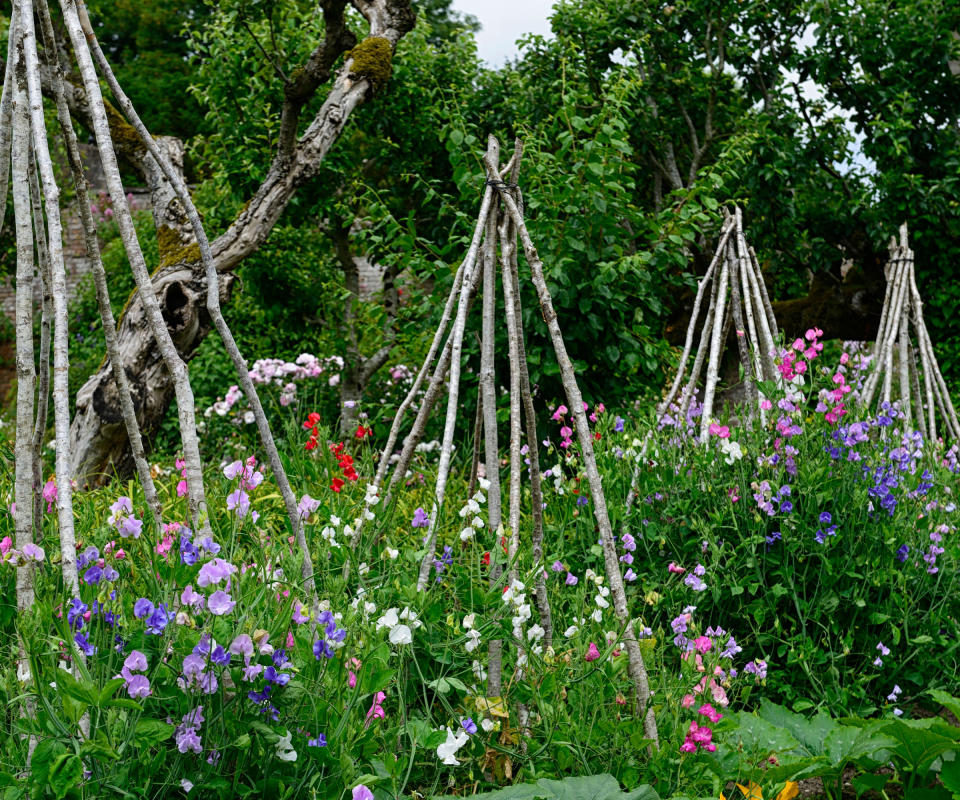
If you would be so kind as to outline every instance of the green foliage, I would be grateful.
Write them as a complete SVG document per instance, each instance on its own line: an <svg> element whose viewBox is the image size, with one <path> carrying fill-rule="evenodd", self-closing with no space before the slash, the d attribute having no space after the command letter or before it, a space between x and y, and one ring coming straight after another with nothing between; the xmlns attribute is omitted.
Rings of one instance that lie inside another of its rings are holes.
<svg viewBox="0 0 960 800"><path fill-rule="evenodd" d="M535 784L516 784L504 789L471 796L491 800L659 800L659 796L650 786L642 786L627 792L621 791L619 784L613 776L608 774L600 774L559 780L542 779Z"/></svg>

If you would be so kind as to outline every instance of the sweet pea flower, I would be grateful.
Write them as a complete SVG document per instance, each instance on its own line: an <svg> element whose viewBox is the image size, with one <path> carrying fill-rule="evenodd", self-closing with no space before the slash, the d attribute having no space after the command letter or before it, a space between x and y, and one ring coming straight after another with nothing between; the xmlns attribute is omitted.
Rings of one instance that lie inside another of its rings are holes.
<svg viewBox="0 0 960 800"><path fill-rule="evenodd" d="M352 800L373 800L374 797L372 792L365 784L360 784L352 789Z"/></svg>
<svg viewBox="0 0 960 800"><path fill-rule="evenodd" d="M221 616L231 612L236 604L227 593L221 590L217 590L208 598L207 605L209 611L214 615Z"/></svg>
<svg viewBox="0 0 960 800"><path fill-rule="evenodd" d="M585 658L586 662L591 662L596 660L600 658L600 652L597 647L595 643L590 642Z"/></svg>

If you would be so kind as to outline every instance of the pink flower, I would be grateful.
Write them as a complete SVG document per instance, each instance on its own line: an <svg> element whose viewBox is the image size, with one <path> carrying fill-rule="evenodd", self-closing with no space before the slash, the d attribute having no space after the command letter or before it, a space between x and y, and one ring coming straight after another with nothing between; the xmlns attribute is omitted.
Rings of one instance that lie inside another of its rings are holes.
<svg viewBox="0 0 960 800"><path fill-rule="evenodd" d="M357 676L355 672L349 669L348 674L348 684L349 688L354 689L357 683Z"/></svg>
<svg viewBox="0 0 960 800"><path fill-rule="evenodd" d="M715 679L711 679L710 686L711 694L715 702L724 707L729 706L729 700L724 689Z"/></svg>
<svg viewBox="0 0 960 800"><path fill-rule="evenodd" d="M114 554L114 558L118 560L123 560L126 555L125 551L121 548L116 550Z"/></svg>
<svg viewBox="0 0 960 800"><path fill-rule="evenodd" d="M723 715L717 711L709 704L703 704L697 711L697 713L706 717L713 723L719 722Z"/></svg>
<svg viewBox="0 0 960 800"><path fill-rule="evenodd" d="M565 425L560 429L560 434L564 439L569 438L572 434L572 429Z"/></svg>
<svg viewBox="0 0 960 800"><path fill-rule="evenodd" d="M4 555L11 549L13 544L10 536L7 536L0 540L0 555Z"/></svg>
<svg viewBox="0 0 960 800"><path fill-rule="evenodd" d="M688 709L692 707L695 701L694 695L690 694L686 694L682 699L681 704L683 708Z"/></svg>
<svg viewBox="0 0 960 800"><path fill-rule="evenodd" d="M185 497L188 493L188 488L186 480L181 479L178 483L176 489L178 497Z"/></svg>
<svg viewBox="0 0 960 800"><path fill-rule="evenodd" d="M668 566L668 572L676 574L682 574L687 570L675 564L675 562L671 562Z"/></svg>
<svg viewBox="0 0 960 800"><path fill-rule="evenodd" d="M552 416L553 421L559 421L564 415L568 413L568 408L564 405L561 404L556 410Z"/></svg>
<svg viewBox="0 0 960 800"><path fill-rule="evenodd" d="M352 800L373 800L374 796L370 789L361 783L352 790Z"/></svg>
<svg viewBox="0 0 960 800"><path fill-rule="evenodd" d="M762 410L772 410L772 404L770 400L765 398L761 400L760 406Z"/></svg>
<svg viewBox="0 0 960 800"><path fill-rule="evenodd" d="M43 498L47 503L47 513L51 512L53 508L53 504L57 499L57 487L53 480L48 480L44 486L42 493Z"/></svg>
<svg viewBox="0 0 960 800"><path fill-rule="evenodd" d="M712 642L710 638L706 636L699 636L694 639L693 644L698 653L704 654L710 651L712 647Z"/></svg>
<svg viewBox="0 0 960 800"><path fill-rule="evenodd" d="M287 649L292 649L295 645L295 640L293 635L291 631L288 631L285 644Z"/></svg>
<svg viewBox="0 0 960 800"><path fill-rule="evenodd" d="M382 690L376 693L375 698L366 716L365 726L369 724L372 719L381 718L385 718L385 712L381 704L386 696Z"/></svg>
<svg viewBox="0 0 960 800"><path fill-rule="evenodd" d="M730 434L729 426L722 426L717 423L711 423L708 434L717 436L724 439L729 438Z"/></svg>
<svg viewBox="0 0 960 800"><path fill-rule="evenodd" d="M594 661L600 658L600 652L597 647L595 643L591 642L588 649L584 659L588 662Z"/></svg>
<svg viewBox="0 0 960 800"><path fill-rule="evenodd" d="M696 752L697 748L695 744L691 741L685 740L683 744L680 747L680 752L691 753Z"/></svg>

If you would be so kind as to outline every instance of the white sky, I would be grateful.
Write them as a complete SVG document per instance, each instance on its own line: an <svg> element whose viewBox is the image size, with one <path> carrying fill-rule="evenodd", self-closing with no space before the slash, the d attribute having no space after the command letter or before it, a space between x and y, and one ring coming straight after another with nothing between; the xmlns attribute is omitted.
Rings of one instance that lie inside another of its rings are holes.
<svg viewBox="0 0 960 800"><path fill-rule="evenodd" d="M518 54L516 40L525 33L547 35L551 32L548 19L552 9L553 0L454 0L452 5L455 10L471 14L478 18L483 27L476 37L480 57L492 67L502 66L504 62Z"/></svg>

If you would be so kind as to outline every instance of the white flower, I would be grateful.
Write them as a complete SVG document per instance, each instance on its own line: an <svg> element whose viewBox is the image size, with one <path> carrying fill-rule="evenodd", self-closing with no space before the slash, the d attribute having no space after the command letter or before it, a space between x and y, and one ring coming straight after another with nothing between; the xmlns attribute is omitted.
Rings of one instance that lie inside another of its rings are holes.
<svg viewBox="0 0 960 800"><path fill-rule="evenodd" d="M491 482L485 478L479 476L478 481L479 487L484 491L488 491L490 487Z"/></svg>
<svg viewBox="0 0 960 800"><path fill-rule="evenodd" d="M471 523L472 527L476 528L478 530L483 529L485 524L481 517L475 516Z"/></svg>
<svg viewBox="0 0 960 800"><path fill-rule="evenodd" d="M462 530L459 535L462 542L465 542L471 539L474 535L474 530L469 527Z"/></svg>
<svg viewBox="0 0 960 800"><path fill-rule="evenodd" d="M463 745L467 743L469 737L466 732L461 732L455 735L447 726L447 740L437 747L437 754L443 764L452 765L459 765L460 762L455 757L456 753Z"/></svg>
<svg viewBox="0 0 960 800"><path fill-rule="evenodd" d="M468 652L473 652L479 645L481 636L478 630L470 630L467 634L468 639L465 645L465 650Z"/></svg>
<svg viewBox="0 0 960 800"><path fill-rule="evenodd" d="M408 644L412 644L412 633L410 628L404 624L399 624L390 631L389 640L393 645Z"/></svg>
<svg viewBox="0 0 960 800"><path fill-rule="evenodd" d="M484 682L487 678L487 674L478 660L474 660L472 663L472 669L474 673L475 677L478 682Z"/></svg>
<svg viewBox="0 0 960 800"><path fill-rule="evenodd" d="M377 620L376 627L378 630L385 627L393 629L399 622L398 612L398 608L390 608Z"/></svg>
<svg viewBox="0 0 960 800"><path fill-rule="evenodd" d="M364 513L364 517L367 521L371 521L375 519L376 517L374 513L369 510L365 510Z"/></svg>
<svg viewBox="0 0 960 800"><path fill-rule="evenodd" d="M503 593L503 602L508 604L513 602L520 603L524 602L522 593L526 586L521 582L517 580L514 580Z"/></svg>
<svg viewBox="0 0 960 800"><path fill-rule="evenodd" d="M475 624L476 618L476 613L470 613L463 618L462 625L465 630L469 630L473 628Z"/></svg>
<svg viewBox="0 0 960 800"><path fill-rule="evenodd" d="M358 568L358 574L363 575L368 574L370 570L369 566L366 562L362 562Z"/></svg>
<svg viewBox="0 0 960 800"><path fill-rule="evenodd" d="M480 504L484 504L486 501L486 497L483 493L478 491L472 498L476 503Z"/></svg>
<svg viewBox="0 0 960 800"><path fill-rule="evenodd" d="M331 524L335 526L339 526L341 523L341 521L339 517L335 515L332 515L330 519Z"/></svg>
<svg viewBox="0 0 960 800"><path fill-rule="evenodd" d="M19 661L17 667L17 680L22 683L26 683L30 681L32 677L29 664L25 661Z"/></svg>
<svg viewBox="0 0 960 800"><path fill-rule="evenodd" d="M602 622L602 610L598 608L590 615L593 620L598 623Z"/></svg>
<svg viewBox="0 0 960 800"><path fill-rule="evenodd" d="M293 749L291 741L292 735L290 732L285 730L285 734L279 738L276 747L276 755L281 761L294 762L297 760L297 752Z"/></svg>
<svg viewBox="0 0 960 800"><path fill-rule="evenodd" d="M545 634L545 629L538 624L536 624L528 629L527 634L528 639L532 641L537 641L542 638Z"/></svg>
<svg viewBox="0 0 960 800"><path fill-rule="evenodd" d="M376 604L368 601L364 603L364 613L369 616L376 612Z"/></svg>
<svg viewBox="0 0 960 800"><path fill-rule="evenodd" d="M566 630L563 635L567 638L571 638L577 634L579 630L576 625L570 625Z"/></svg>
<svg viewBox="0 0 960 800"><path fill-rule="evenodd" d="M490 733L495 727L496 723L492 720L488 718L481 719L481 726L484 731Z"/></svg>
<svg viewBox="0 0 960 800"><path fill-rule="evenodd" d="M399 616L400 619L407 620L414 629L421 627L422 625L418 618L419 617L418 613L412 610L408 607L405 607Z"/></svg>
<svg viewBox="0 0 960 800"><path fill-rule="evenodd" d="M189 793L195 785L189 780L183 777L180 782L181 787L185 793Z"/></svg>
<svg viewBox="0 0 960 800"><path fill-rule="evenodd" d="M610 604L602 595L598 594L595 598L595 604L601 608L608 608Z"/></svg>
<svg viewBox="0 0 960 800"><path fill-rule="evenodd" d="M389 559L394 560L399 556L399 550L392 548L388 546L385 551Z"/></svg>

